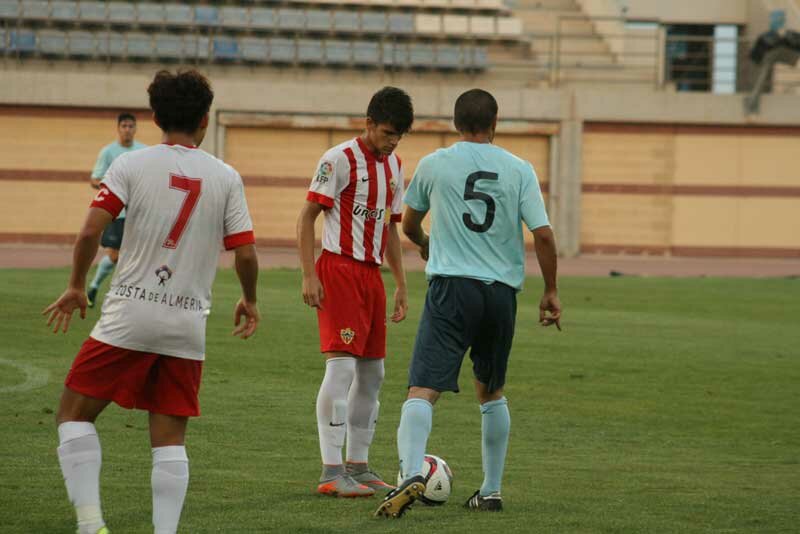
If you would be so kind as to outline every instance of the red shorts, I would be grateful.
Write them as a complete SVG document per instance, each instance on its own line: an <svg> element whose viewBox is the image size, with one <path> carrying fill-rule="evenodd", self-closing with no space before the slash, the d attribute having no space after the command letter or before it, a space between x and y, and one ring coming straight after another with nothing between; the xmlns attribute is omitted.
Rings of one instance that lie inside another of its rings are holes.
<svg viewBox="0 0 800 534"><path fill-rule="evenodd" d="M64 383L70 389L86 396L113 401L122 407L130 409L135 408L154 413L177 416L196 416L200 414L198 396L202 371L202 361L192 360L120 348L98 341L90 337L84 343L74 361Z"/></svg>
<svg viewBox="0 0 800 534"><path fill-rule="evenodd" d="M322 284L324 291L324 299L318 313L321 352L345 352L359 357L372 358L385 358L386 322L386 297L380 270L377 265L359 261L350 257L324 251L316 263L316 273Z"/></svg>

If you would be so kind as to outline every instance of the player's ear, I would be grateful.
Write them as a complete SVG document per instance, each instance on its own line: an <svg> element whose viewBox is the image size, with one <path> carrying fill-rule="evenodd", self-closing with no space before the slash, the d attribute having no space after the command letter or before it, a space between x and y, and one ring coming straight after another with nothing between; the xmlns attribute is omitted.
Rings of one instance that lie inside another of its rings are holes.
<svg viewBox="0 0 800 534"><path fill-rule="evenodd" d="M203 129L207 129L209 122L209 115L207 112L203 117L200 123L199 127Z"/></svg>
<svg viewBox="0 0 800 534"><path fill-rule="evenodd" d="M155 113L152 114L152 119L154 123L158 128L163 130L157 118Z"/></svg>

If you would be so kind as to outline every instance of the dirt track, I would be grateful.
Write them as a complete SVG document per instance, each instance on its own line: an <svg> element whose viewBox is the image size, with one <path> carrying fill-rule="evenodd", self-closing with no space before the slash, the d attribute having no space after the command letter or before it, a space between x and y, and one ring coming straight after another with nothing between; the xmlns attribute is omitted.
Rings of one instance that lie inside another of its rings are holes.
<svg viewBox="0 0 800 534"><path fill-rule="evenodd" d="M626 275L687 277L694 276L757 277L775 277L800 276L800 259L759 259L705 258L585 255L577 258L561 259L559 265L559 274L567 276L609 276L612 271ZM0 245L0 268L39 268L70 266L72 250L70 246L46 245ZM293 249L261 249L259 255L261 268L298 267L297 255ZM408 270L423 270L424 264L414 252L406 251L405 262ZM222 253L220 265L228 267L232 266L232 254ZM535 257L528 255L528 273L538 272Z"/></svg>

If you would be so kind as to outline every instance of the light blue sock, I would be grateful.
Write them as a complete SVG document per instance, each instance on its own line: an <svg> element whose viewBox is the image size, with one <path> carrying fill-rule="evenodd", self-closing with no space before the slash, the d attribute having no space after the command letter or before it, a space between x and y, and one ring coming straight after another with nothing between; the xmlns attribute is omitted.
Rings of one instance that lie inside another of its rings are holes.
<svg viewBox="0 0 800 534"><path fill-rule="evenodd" d="M99 288L105 278L113 272L115 267L115 263L107 256L104 256L100 261L94 278L90 284L90 288L97 289Z"/></svg>
<svg viewBox="0 0 800 534"><path fill-rule="evenodd" d="M480 409L482 416L482 452L484 480L480 490L480 496L486 496L496 492L500 492L510 428L510 416L507 404L507 399L504 397L498 400L487 402L481 405Z"/></svg>
<svg viewBox="0 0 800 534"><path fill-rule="evenodd" d="M403 405L397 435L398 450L400 461L400 468L403 480L422 474L426 445L431 430L433 405L426 400L417 398L407 400Z"/></svg>

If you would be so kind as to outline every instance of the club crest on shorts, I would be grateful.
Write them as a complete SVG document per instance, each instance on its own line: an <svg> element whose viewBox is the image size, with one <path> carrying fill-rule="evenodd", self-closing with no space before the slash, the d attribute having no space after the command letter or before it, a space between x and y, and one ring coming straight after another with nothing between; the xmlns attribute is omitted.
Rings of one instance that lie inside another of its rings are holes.
<svg viewBox="0 0 800 534"><path fill-rule="evenodd" d="M343 342L348 345L351 344L355 336L355 332L350 328L346 328L341 330L340 331L340 336Z"/></svg>
<svg viewBox="0 0 800 534"><path fill-rule="evenodd" d="M163 265L157 269L155 273L159 280L159 286L164 286L166 281L171 279L173 272L167 265Z"/></svg>
<svg viewBox="0 0 800 534"><path fill-rule="evenodd" d="M333 172L333 164L327 161L323 161L320 166L316 177L316 181L322 184L328 182Z"/></svg>

